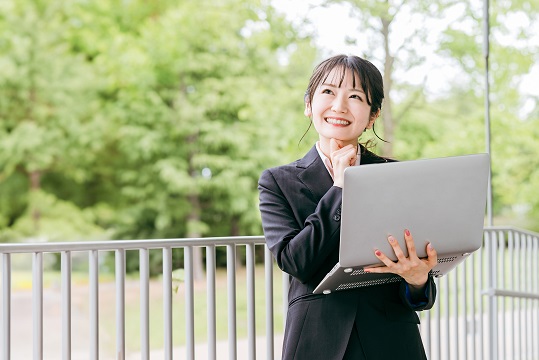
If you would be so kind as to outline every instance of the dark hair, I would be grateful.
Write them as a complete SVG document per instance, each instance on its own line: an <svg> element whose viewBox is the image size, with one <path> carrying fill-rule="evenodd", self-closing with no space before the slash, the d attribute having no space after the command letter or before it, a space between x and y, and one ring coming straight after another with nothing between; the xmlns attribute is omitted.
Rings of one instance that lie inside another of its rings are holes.
<svg viewBox="0 0 539 360"><path fill-rule="evenodd" d="M347 69L353 72L353 86L355 87L356 76L361 83L361 87L365 94L367 102L371 107L371 116L381 109L382 103L384 96L383 83L383 79L379 70L370 62L357 56L337 55L325 60L315 67L310 79L305 95L305 101L311 104L313 98L316 90L320 84L324 83L332 70L337 69L341 70L338 86L341 87Z"/></svg>
<svg viewBox="0 0 539 360"><path fill-rule="evenodd" d="M350 70L354 74L353 79L353 87L355 87L356 78L358 78L362 89L365 94L367 103L371 106L370 116L376 114L381 108L384 97L383 78L379 70L369 61L357 56L337 55L323 61L315 67L309 81L307 89L304 96L304 102L310 106L316 90L320 85L326 81L330 73L334 69L338 69L341 71L338 86L341 86L345 76L346 70ZM301 141L310 129L312 123L310 123L308 128L300 140ZM379 137L374 130L373 124L373 131L377 138L385 142L385 140ZM371 139L364 145L371 146Z"/></svg>

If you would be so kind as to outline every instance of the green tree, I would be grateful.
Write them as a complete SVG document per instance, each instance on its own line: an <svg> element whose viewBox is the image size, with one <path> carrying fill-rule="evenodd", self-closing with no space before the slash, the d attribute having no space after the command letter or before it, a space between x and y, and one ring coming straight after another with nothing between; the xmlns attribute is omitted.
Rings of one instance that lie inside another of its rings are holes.
<svg viewBox="0 0 539 360"><path fill-rule="evenodd" d="M523 105L528 102L536 103L532 107L537 108L537 100L523 94L520 84L537 60L538 46L532 42L533 36L530 25L537 21L537 10L532 8L528 1L506 3L495 3L491 8L490 60L492 165L495 214L502 218L516 208L537 208L537 196L531 195L537 192L537 154L539 150L537 143L537 118L533 112L523 112ZM412 158L434 156L454 155L485 151L484 67L482 20L477 14L482 14L482 3L460 4L458 15L444 33L440 47L440 54L454 60L454 65L458 70L458 75L446 85L450 89L446 94L430 100L420 99L423 105L408 115L399 130L395 147L398 152ZM522 224L537 228L537 222ZM520 21L514 22L516 16Z"/></svg>
<svg viewBox="0 0 539 360"><path fill-rule="evenodd" d="M97 1L72 3L22 0L2 2L2 72L0 76L2 87L0 136L2 141L0 186L2 214L0 225L32 237L51 228L43 222L66 230L54 238L77 238L76 232L97 236L87 227L68 227L78 223L114 231L112 236L124 238L193 237L260 233L257 205L256 181L261 169L290 157L286 152L297 132L306 78L315 53L311 46L297 35L297 31L268 5L257 1L228 1L218 4L187 1L179 4L171 1ZM82 221L64 218L65 226L57 226L63 210ZM10 196L15 188L21 196ZM292 102L296 110L290 111L288 107Z"/></svg>
<svg viewBox="0 0 539 360"><path fill-rule="evenodd" d="M315 54L290 25L270 7L255 1L229 1L206 7L195 1L186 1L145 19L135 31L123 34L106 50L95 56L94 61L110 77L105 117L117 126L114 143L118 158L123 162L118 169L118 186L125 202L119 210L121 217L117 235L131 238L188 237L260 234L256 183L261 170L283 155L282 149L289 146L289 133L282 128L291 128L302 111L302 100L305 84L298 84L300 78L304 81L308 76L303 69L299 75L297 61L311 62ZM291 112L288 107L291 91L297 100L297 111ZM301 58L296 52L304 51Z"/></svg>
<svg viewBox="0 0 539 360"><path fill-rule="evenodd" d="M0 192L16 189L21 196L8 196L12 209L7 208L0 225L14 225L20 236L47 236L42 229L43 223L53 224L62 215L55 211L45 214L42 210L45 204L53 206L61 203L44 194L45 177L60 172L75 182L83 180L87 173L80 165L92 161L92 150L99 145L99 132L92 115L96 108L96 87L92 70L85 58L71 52L65 41L65 34L70 28L62 15L60 3L6 1L1 4L0 68L0 147ZM63 239L73 233L59 231L53 239ZM86 223L86 217L80 216L78 220ZM20 219L25 225L15 226ZM47 216L55 213L55 219ZM86 225L91 226L92 220Z"/></svg>
<svg viewBox="0 0 539 360"><path fill-rule="evenodd" d="M426 54L419 51L431 42L429 37L431 30L426 24L431 24L437 20L443 19L447 12L457 1L451 0L428 1L380 0L365 1L361 0L326 0L325 4L346 4L350 7L352 16L358 22L357 33L348 37L349 44L367 45L367 58L382 65L381 71L384 79L384 102L380 119L383 127L383 137L386 141L381 143L381 153L385 156L394 157L393 145L395 138L394 134L402 119L411 108L417 104L417 99L421 97L421 92L427 76L422 79L423 84L418 85L408 84L402 80L406 74L412 72L425 62ZM399 97L409 99L396 111L395 100L400 92ZM402 24L407 23L405 36L397 31L402 31L403 27L396 28L398 23ZM411 92L414 96L405 96ZM401 77L395 76L398 71Z"/></svg>

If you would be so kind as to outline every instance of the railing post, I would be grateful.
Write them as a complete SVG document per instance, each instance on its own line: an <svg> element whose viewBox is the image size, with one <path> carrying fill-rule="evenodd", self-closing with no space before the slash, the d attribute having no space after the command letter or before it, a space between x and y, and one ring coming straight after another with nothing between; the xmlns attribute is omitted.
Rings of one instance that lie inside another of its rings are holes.
<svg viewBox="0 0 539 360"><path fill-rule="evenodd" d="M448 359L451 359L451 341L450 324L450 310L449 281L449 274L443 277L443 285L442 285L445 289L444 299L445 315L445 338L443 343L445 343L447 347L446 352L448 356ZM440 346L442 343L440 341Z"/></svg>
<svg viewBox="0 0 539 360"><path fill-rule="evenodd" d="M494 360L498 360L497 341L497 322L496 299L494 296L489 295L488 300L488 312L489 324L488 328L489 350L489 359ZM486 231L485 236L487 258L487 266L488 272L487 276L488 280L488 287L492 289L496 288L496 245L494 239L491 239L491 233Z"/></svg>
<svg viewBox="0 0 539 360"><path fill-rule="evenodd" d="M453 346L450 353L455 354L455 357L460 360L459 343L459 310L458 301L459 297L458 284L458 275L459 269L455 268L451 273L447 275L449 277L448 280L451 279L450 288L448 289L451 294L452 310L453 336L449 337L455 340L451 342Z"/></svg>
<svg viewBox="0 0 539 360"><path fill-rule="evenodd" d="M89 357L92 360L97 360L99 357L99 288L98 260L99 254L97 250L91 250L89 253L89 278L90 284L89 307L90 324Z"/></svg>
<svg viewBox="0 0 539 360"><path fill-rule="evenodd" d="M71 262L71 251L63 251L61 254L61 275L62 309L62 360L71 360L71 282L71 273L72 269Z"/></svg>
<svg viewBox="0 0 539 360"><path fill-rule="evenodd" d="M505 237L503 232L499 231L494 239L494 242L498 242L497 251L495 248L495 253L497 264L496 268L497 274L497 286L506 287L505 274ZM502 300L498 302L497 299L497 314L498 311L502 314L499 320L499 337L504 340L501 340L499 350L498 348L499 357L506 360L506 348L505 344L506 334L506 325L505 316L506 312L505 301L502 297Z"/></svg>
<svg viewBox="0 0 539 360"><path fill-rule="evenodd" d="M216 360L216 283L215 285L216 279L216 259L215 246L211 245L206 247L206 265L207 287L207 335L208 359L212 360Z"/></svg>
<svg viewBox="0 0 539 360"><path fill-rule="evenodd" d="M471 342L470 341L471 348L471 358L476 360L476 309L475 302L476 298L475 293L476 293L475 288L476 288L475 283L476 279L475 274L475 262L476 254L475 253L466 260L470 262L470 275L469 280L470 288L470 294L471 302L470 300L471 318L470 324ZM482 296L479 296L480 301Z"/></svg>
<svg viewBox="0 0 539 360"><path fill-rule="evenodd" d="M435 321L437 337L436 338L436 349L435 353L436 357L437 360L441 360L441 345L442 341L441 340L441 306L441 302L439 298L435 303L434 307L435 309ZM437 289L440 289L440 278L437 277L434 279ZM431 357L433 352L431 347ZM432 357L429 358L432 359Z"/></svg>
<svg viewBox="0 0 539 360"><path fill-rule="evenodd" d="M163 248L163 303L164 329L164 346L165 360L172 360L173 353L172 320L172 249L167 247L168 248ZM145 360L149 359L149 349L144 353L148 355L143 359Z"/></svg>
<svg viewBox="0 0 539 360"><path fill-rule="evenodd" d="M515 270L514 252L515 246L513 232L509 230L508 235L509 263L508 265L509 271L508 288L511 290L515 290L515 281L517 274ZM511 323L510 350L513 355L515 354L515 341L516 337L515 324L515 319L514 314L516 305L516 299L512 298L510 303L511 307Z"/></svg>
<svg viewBox="0 0 539 360"><path fill-rule="evenodd" d="M535 293L535 294L539 294L539 237L535 236L533 238L533 251L532 258L535 259L534 264L532 271L533 277L533 285L531 291ZM533 329L532 336L533 340L539 338L539 299L533 302L532 312L536 312L533 317L535 325ZM539 345L536 340L533 343L533 354L539 358Z"/></svg>
<svg viewBox="0 0 539 360"><path fill-rule="evenodd" d="M266 358L269 359L274 359L274 321L273 298L273 258L272 254L267 246L264 246L264 252L265 256L264 261L265 268L266 300L266 347L267 345Z"/></svg>
<svg viewBox="0 0 539 360"><path fill-rule="evenodd" d="M3 317L2 324L2 337L1 341L2 349L0 354L2 355L2 360L10 360L11 350L10 335L11 337L11 259L9 253L2 254L2 313Z"/></svg>
<svg viewBox="0 0 539 360"><path fill-rule="evenodd" d="M149 250L144 248L139 249L139 272L140 294L140 354L142 360L149 360ZM163 260L164 264L166 260L164 256ZM164 322L166 323L167 319L165 317ZM165 278L165 274L163 271L163 277ZM165 332L165 343L166 341L166 334ZM165 291L164 287L163 291Z"/></svg>
<svg viewBox="0 0 539 360"><path fill-rule="evenodd" d="M116 297L116 359L121 360L125 359L125 271L125 250L121 249L116 250L115 257Z"/></svg>
<svg viewBox="0 0 539 360"><path fill-rule="evenodd" d="M227 245L227 280L228 310L228 345L229 359L236 359L237 355L237 341L236 318L236 249L235 244Z"/></svg>
<svg viewBox="0 0 539 360"><path fill-rule="evenodd" d="M32 285L33 295L33 311L32 315L33 319L33 356L34 360L38 360L43 358L43 253L39 252L33 253L33 281Z"/></svg>
<svg viewBox="0 0 539 360"><path fill-rule="evenodd" d="M251 360L256 360L256 339L255 316L255 248L255 244L247 244L246 254L247 276L247 307L248 329L248 358Z"/></svg>
<svg viewBox="0 0 539 360"><path fill-rule="evenodd" d="M193 262L193 246L188 246L184 248L184 264L185 286L185 297L186 339L186 360L193 360L195 357L195 352L194 347L195 343L194 336L194 285Z"/></svg>

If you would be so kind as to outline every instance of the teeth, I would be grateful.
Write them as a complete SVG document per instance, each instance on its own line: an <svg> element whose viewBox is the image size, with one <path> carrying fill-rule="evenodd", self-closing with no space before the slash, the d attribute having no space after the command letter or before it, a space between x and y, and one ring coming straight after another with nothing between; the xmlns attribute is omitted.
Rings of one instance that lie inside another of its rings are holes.
<svg viewBox="0 0 539 360"><path fill-rule="evenodd" d="M341 120L330 118L326 118L326 121L331 124L340 125L349 125L350 123L350 122L345 120Z"/></svg>

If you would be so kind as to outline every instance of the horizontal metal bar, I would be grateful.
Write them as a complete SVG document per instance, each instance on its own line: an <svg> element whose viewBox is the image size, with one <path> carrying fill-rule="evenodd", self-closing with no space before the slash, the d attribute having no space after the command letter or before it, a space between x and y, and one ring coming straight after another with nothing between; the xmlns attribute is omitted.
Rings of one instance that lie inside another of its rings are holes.
<svg viewBox="0 0 539 360"><path fill-rule="evenodd" d="M124 240L115 240L88 242L68 242L46 243L12 243L0 244L0 253L21 253L44 252L81 251L104 250L123 250L152 249L159 249L168 247L172 248L190 246L213 246L260 244L265 244L264 236L215 237L200 238L162 239ZM484 231L512 231L535 237L539 237L539 233L508 226L484 227Z"/></svg>
<svg viewBox="0 0 539 360"><path fill-rule="evenodd" d="M539 237L539 233L528 230L523 229L511 226L487 226L489 227L484 227L484 231L512 231L517 232L521 234L528 235L535 237Z"/></svg>
<svg viewBox="0 0 539 360"><path fill-rule="evenodd" d="M153 249L182 247L189 246L209 246L213 245L217 246L232 245L264 244L266 239L262 236L240 236L236 237L218 237L196 238L168 239L123 240L115 240L91 242L69 242L47 243L28 243L6 244L0 244L0 253L21 253L44 252L81 251L104 250L120 250Z"/></svg>
<svg viewBox="0 0 539 360"><path fill-rule="evenodd" d="M482 290L481 295L492 296L507 297L522 298L535 299L539 299L539 294L533 293L522 292L506 290L489 288L491 289Z"/></svg>

